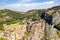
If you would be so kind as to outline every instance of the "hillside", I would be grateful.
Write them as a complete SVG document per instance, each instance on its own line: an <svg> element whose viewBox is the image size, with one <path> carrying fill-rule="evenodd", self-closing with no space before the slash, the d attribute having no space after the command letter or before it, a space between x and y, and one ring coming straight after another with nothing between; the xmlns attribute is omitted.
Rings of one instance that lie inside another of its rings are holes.
<svg viewBox="0 0 60 40"><path fill-rule="evenodd" d="M19 19L23 18L23 13L21 12L19 12L7 9L2 9L4 10L0 10L0 17L8 16L13 18L14 19Z"/></svg>
<svg viewBox="0 0 60 40"><path fill-rule="evenodd" d="M58 10L60 9L60 6L55 6L49 9Z"/></svg>
<svg viewBox="0 0 60 40"><path fill-rule="evenodd" d="M41 14L42 14L47 11L45 10L47 9L38 9L40 10L36 9L35 10L31 10L25 13L26 17L29 18L40 18Z"/></svg>
<svg viewBox="0 0 60 40"><path fill-rule="evenodd" d="M0 30L4 29L3 28L3 24L8 24L8 25L17 23L18 22L24 18L24 16L23 12L19 12L7 9L3 9L1 10L0 11Z"/></svg>
<svg viewBox="0 0 60 40"><path fill-rule="evenodd" d="M7 9L1 10L0 11L0 40L60 40L60 6L56 6L51 8L45 9L37 9L28 11L24 13L25 12L19 12Z"/></svg>

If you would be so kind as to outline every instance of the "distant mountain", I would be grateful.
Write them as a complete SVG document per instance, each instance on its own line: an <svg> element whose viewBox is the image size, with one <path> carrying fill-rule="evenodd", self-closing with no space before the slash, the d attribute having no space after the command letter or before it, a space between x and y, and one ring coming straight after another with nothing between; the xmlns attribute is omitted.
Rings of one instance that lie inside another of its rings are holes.
<svg viewBox="0 0 60 40"><path fill-rule="evenodd" d="M49 25L55 25L54 28L55 28L57 29L60 30L60 6L56 6L49 9L44 13L41 15L41 18L45 20L46 23L48 23ZM56 25L57 25L57 26Z"/></svg>
<svg viewBox="0 0 60 40"><path fill-rule="evenodd" d="M0 27L1 29L3 24L8 24L8 25L16 23L25 18L24 14L22 13L24 12L19 12L7 9L2 9L4 10L0 10Z"/></svg>
<svg viewBox="0 0 60 40"><path fill-rule="evenodd" d="M3 18L8 16L9 18L16 19L22 19L24 17L23 12L19 12L7 9L2 9L4 10L0 10L0 17Z"/></svg>
<svg viewBox="0 0 60 40"><path fill-rule="evenodd" d="M56 6L51 8L45 9L37 9L31 10L27 12L23 13L25 12L19 12L7 9L1 10L0 11L0 36L6 38L7 40L11 39L11 40L15 39L13 40L17 39L15 40L60 40L60 6ZM5 40L2 38L0 38L1 40ZM28 19L33 19L31 21ZM21 19L21 23L20 21ZM37 19L36 20L36 18L37 18ZM24 20L23 21L23 19L24 19ZM26 21L26 19L27 19L27 20ZM18 24L18 22L19 22L19 23ZM4 25L3 26L3 24L4 24ZM7 25L6 26L6 24L7 24ZM1 32L1 30L2 30L2 31ZM7 35L8 35L8 36L7 37ZM13 35L13 36L12 37L12 35Z"/></svg>
<svg viewBox="0 0 60 40"><path fill-rule="evenodd" d="M28 11L24 13L25 12L19 12L7 9L0 10L0 21L3 20L1 21L12 20L21 20L27 18L27 19L34 18L41 18L42 13L43 14L47 14L50 15L51 14L52 15L55 11L60 10L60 6L56 6L51 8L45 9L36 9ZM60 11L59 12L60 14Z"/></svg>
<svg viewBox="0 0 60 40"><path fill-rule="evenodd" d="M48 12L50 13L54 10L59 10L60 8L60 6L54 6L54 7L47 9L40 9L28 10L30 11L23 13L25 12L19 12L7 9L1 10L0 11L0 17L4 16L2 17L7 16L8 16L12 18L13 19L24 19L25 17L30 18L36 18L41 16L41 14ZM50 11L49 12L49 10L50 10Z"/></svg>
<svg viewBox="0 0 60 40"><path fill-rule="evenodd" d="M40 10L36 9L35 10L31 10L25 13L26 17L29 18L37 18L38 17L39 18L42 13L46 12L46 9L38 9Z"/></svg>
<svg viewBox="0 0 60 40"><path fill-rule="evenodd" d="M59 10L60 8L60 6L55 6L49 9Z"/></svg>

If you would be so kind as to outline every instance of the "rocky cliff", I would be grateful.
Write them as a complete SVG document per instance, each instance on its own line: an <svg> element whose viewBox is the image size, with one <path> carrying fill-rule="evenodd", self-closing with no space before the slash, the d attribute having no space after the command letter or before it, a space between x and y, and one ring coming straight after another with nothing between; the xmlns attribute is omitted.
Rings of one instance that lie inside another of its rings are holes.
<svg viewBox="0 0 60 40"><path fill-rule="evenodd" d="M28 40L44 40L45 32L45 23L42 21L38 22L40 23L36 23L32 25L30 33L28 37Z"/></svg>
<svg viewBox="0 0 60 40"><path fill-rule="evenodd" d="M60 9L59 9L60 7L58 9L55 7L45 10L44 12L40 11L37 10L37 11L36 10L35 11L34 10L31 12L30 10L29 13L31 13L31 15L32 15L31 17L29 16L30 14L28 14L28 16L27 17L32 19L35 18L35 16L34 15L38 16L38 17L36 17L37 19L34 19L34 20L28 20L26 21L27 22L27 24L21 24L19 23L17 25L16 24L11 24L14 25L14 27L11 27L11 25L3 25L4 26L4 30L2 32L0 32L0 36L8 39L7 40L60 40L60 36L59 35L60 35L60 30L59 30L60 26L59 27L58 29L57 26L54 25L57 25L58 23L60 23ZM41 15L40 15L40 12L41 12ZM32 17L32 16L34 16L34 17ZM37 14L39 14L37 15ZM41 18L39 19L39 18ZM27 21L29 21L27 22ZM33 13L34 12L34 13ZM33 14L32 14L33 13ZM28 17L29 16L29 17ZM29 22L29 23L28 22Z"/></svg>
<svg viewBox="0 0 60 40"><path fill-rule="evenodd" d="M57 30L57 27L54 28L54 26L58 24L60 21L60 9L56 10L50 9L49 10L41 15L41 18L45 20L46 24L46 31L48 36L47 39L50 40L60 40L58 36L57 35L57 31L58 29L59 31L59 27Z"/></svg>

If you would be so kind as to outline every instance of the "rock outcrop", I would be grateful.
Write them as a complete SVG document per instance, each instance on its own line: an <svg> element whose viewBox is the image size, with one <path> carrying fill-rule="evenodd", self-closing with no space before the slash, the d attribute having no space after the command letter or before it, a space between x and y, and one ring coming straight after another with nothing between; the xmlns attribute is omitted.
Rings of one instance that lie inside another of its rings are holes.
<svg viewBox="0 0 60 40"><path fill-rule="evenodd" d="M1 35L0 36L2 37L6 37L7 39L8 40L23 40L24 38L24 37L26 30L26 26L24 25L17 27L13 29L9 28L9 25L4 25L4 32L0 33Z"/></svg>
<svg viewBox="0 0 60 40"><path fill-rule="evenodd" d="M50 40L58 40L57 31L59 29L55 28L54 29L54 25L58 24L60 21L60 11L58 10L48 10L45 14L44 12L41 16L43 20L44 19L46 23L46 31L48 36L47 39Z"/></svg>
<svg viewBox="0 0 60 40"><path fill-rule="evenodd" d="M42 21L38 22L40 23L36 23L32 25L30 33L28 37L28 40L44 40L44 35L45 31L44 33L45 29L45 23Z"/></svg>
<svg viewBox="0 0 60 40"><path fill-rule="evenodd" d="M9 40L60 40L60 37L57 35L60 35L60 34L57 33L60 33L60 31L54 26L57 25L60 21L60 8L59 10L60 6L58 6L58 10L56 7L50 9L44 10L46 11L40 10L32 10L28 12L26 12L27 15L26 16L29 20L30 18L33 19L34 17L34 20L32 21L28 20L25 22L30 22L25 25L23 24L25 23L21 23L20 27L19 25L16 26L15 24L15 26L11 28L11 26L7 25L2 25L4 26L4 30L2 31L0 31L0 37L8 38L6 39ZM39 19L35 21L35 18ZM15 19L15 14L14 17ZM19 16L18 19L20 16L19 14ZM14 25L13 23L12 25ZM31 14L28 14L29 13ZM32 13L33 13L33 14L32 15ZM40 13L41 13L41 14L40 15ZM9 18L9 17L8 16L8 18ZM24 21L24 20L23 19L23 21ZM20 24L20 23L19 22L19 24ZM60 29L60 26L59 27Z"/></svg>

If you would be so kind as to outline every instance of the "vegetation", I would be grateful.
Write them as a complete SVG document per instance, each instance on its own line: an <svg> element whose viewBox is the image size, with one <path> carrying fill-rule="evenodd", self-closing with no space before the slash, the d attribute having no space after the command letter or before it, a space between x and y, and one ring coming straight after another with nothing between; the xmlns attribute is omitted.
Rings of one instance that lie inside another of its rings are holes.
<svg viewBox="0 0 60 40"><path fill-rule="evenodd" d="M14 19L23 19L24 17L23 13L15 11L14 11L7 9L3 9L5 10L0 10L0 15L1 17L8 16Z"/></svg>
<svg viewBox="0 0 60 40"><path fill-rule="evenodd" d="M60 21L55 27L59 30L60 30Z"/></svg>
<svg viewBox="0 0 60 40"><path fill-rule="evenodd" d="M58 22L57 27L60 28L60 23L59 24Z"/></svg>
<svg viewBox="0 0 60 40"><path fill-rule="evenodd" d="M8 24L6 25L14 24L20 21L18 20L10 20L12 21L7 20L9 21L4 21L3 24Z"/></svg>
<svg viewBox="0 0 60 40"><path fill-rule="evenodd" d="M25 35L28 36L30 32L25 32Z"/></svg>
<svg viewBox="0 0 60 40"><path fill-rule="evenodd" d="M55 11L53 10L57 9L55 10L60 9L60 6L55 6L57 7L53 7L49 9L40 9L31 10L25 13L23 12L19 12L7 9L0 10L0 30L4 29L3 28L3 26L2 28L3 24L8 24L8 25L17 23L24 19L29 20L27 19L34 18L39 18L40 19L42 14L46 13L48 10L50 10L49 13L52 12L51 10ZM60 26L59 24L58 27L59 26ZM60 28L60 27L59 27L59 28Z"/></svg>
<svg viewBox="0 0 60 40"><path fill-rule="evenodd" d="M14 24L9 25L9 28L12 28L21 27L22 25L18 23Z"/></svg>
<svg viewBox="0 0 60 40"><path fill-rule="evenodd" d="M56 26L55 24L55 28L59 30L60 30L60 21ZM57 34L59 38L60 36L60 31L57 31Z"/></svg>
<svg viewBox="0 0 60 40"><path fill-rule="evenodd" d="M49 9L39 9L39 10L38 9L35 9L35 10L31 10L23 14L23 12L17 12L17 11L9 10L9 9L0 10L0 30L3 30L3 24L7 24L9 28L13 29L17 27L22 27L22 25L20 23L21 20L24 20L24 25L23 26L25 27L27 24L28 19L30 19L30 18L33 19L34 18L40 19L41 17L42 19L45 17L45 20L47 18L48 19L47 22L44 23L46 23L49 22L51 24L50 22L53 20L50 20L51 18L49 14L47 17L44 16L46 12L47 13L48 12L50 14L52 13L53 14L55 11L60 9L60 6L53 7ZM60 30L60 23L59 23L56 26L57 29ZM26 37L28 37L28 35L31 33L26 31L25 34ZM47 32L45 33L45 37L44 38L47 38L48 37ZM6 38L0 38L0 40L7 40ZM60 37L60 32L57 32L58 36ZM48 17L48 18L47 17ZM49 19L50 18L50 19ZM50 21L49 20L50 20ZM42 24L43 25L43 24ZM48 25L47 25L48 26Z"/></svg>
<svg viewBox="0 0 60 40"><path fill-rule="evenodd" d="M0 22L0 30L3 30L3 24L4 23Z"/></svg>
<svg viewBox="0 0 60 40"><path fill-rule="evenodd" d="M1 36L0 40L8 40L6 38L2 38Z"/></svg>
<svg viewBox="0 0 60 40"><path fill-rule="evenodd" d="M42 14L47 11L44 9L40 9L42 10L35 9L37 10L31 10L25 13L25 14L28 19L33 18L40 18L41 14Z"/></svg>
<svg viewBox="0 0 60 40"><path fill-rule="evenodd" d="M0 26L0 30L3 30L3 26Z"/></svg>
<svg viewBox="0 0 60 40"><path fill-rule="evenodd" d="M60 9L60 6L56 6L49 9L58 10Z"/></svg>
<svg viewBox="0 0 60 40"><path fill-rule="evenodd" d="M60 37L60 31L58 32L57 33L58 37Z"/></svg>

